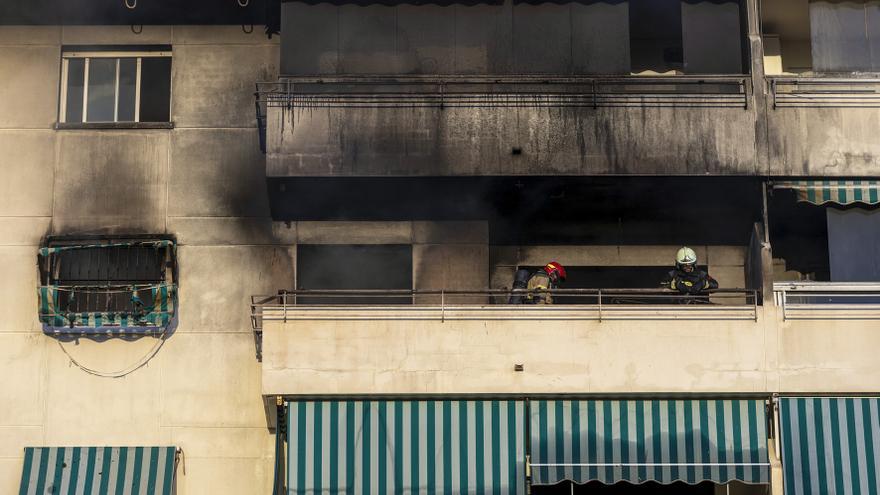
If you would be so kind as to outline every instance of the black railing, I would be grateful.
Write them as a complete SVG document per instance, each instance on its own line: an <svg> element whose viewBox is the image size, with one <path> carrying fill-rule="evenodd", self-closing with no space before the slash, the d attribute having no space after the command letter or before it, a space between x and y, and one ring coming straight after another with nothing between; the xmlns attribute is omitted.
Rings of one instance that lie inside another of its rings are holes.
<svg viewBox="0 0 880 495"><path fill-rule="evenodd" d="M798 107L830 107L853 108L880 108L880 78L855 77L849 78L809 77L768 77L773 108Z"/></svg>

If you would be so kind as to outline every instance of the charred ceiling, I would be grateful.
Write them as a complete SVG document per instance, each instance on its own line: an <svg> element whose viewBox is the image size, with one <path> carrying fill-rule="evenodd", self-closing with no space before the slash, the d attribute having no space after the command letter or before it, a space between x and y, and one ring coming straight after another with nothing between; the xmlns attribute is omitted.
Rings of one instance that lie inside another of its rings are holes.
<svg viewBox="0 0 880 495"><path fill-rule="evenodd" d="M267 33L275 34L279 32L280 0L189 0L185 1L173 0L29 0L0 2L0 25L165 25L178 24L201 25L239 24L246 25L266 25Z"/></svg>

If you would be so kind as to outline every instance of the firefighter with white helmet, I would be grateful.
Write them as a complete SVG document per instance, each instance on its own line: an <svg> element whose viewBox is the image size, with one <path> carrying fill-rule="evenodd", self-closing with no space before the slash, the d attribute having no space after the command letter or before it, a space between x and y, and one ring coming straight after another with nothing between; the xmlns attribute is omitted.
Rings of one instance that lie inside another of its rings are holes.
<svg viewBox="0 0 880 495"><path fill-rule="evenodd" d="M718 282L705 271L701 270L697 267L697 257L694 250L685 246L678 250L675 261L675 268L669 272L661 285L670 289L686 295L693 295L706 294L707 292L718 288Z"/></svg>

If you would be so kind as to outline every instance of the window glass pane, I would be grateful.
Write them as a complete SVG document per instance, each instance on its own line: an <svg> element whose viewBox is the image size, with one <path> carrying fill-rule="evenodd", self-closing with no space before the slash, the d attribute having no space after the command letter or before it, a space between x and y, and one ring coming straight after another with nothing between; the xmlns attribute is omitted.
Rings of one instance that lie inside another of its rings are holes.
<svg viewBox="0 0 880 495"><path fill-rule="evenodd" d="M87 117L88 122L103 122L114 121L116 71L116 58L91 58L89 63Z"/></svg>
<svg viewBox="0 0 880 495"><path fill-rule="evenodd" d="M170 122L171 57L146 57L142 59L141 75L140 122Z"/></svg>
<svg viewBox="0 0 880 495"><path fill-rule="evenodd" d="M681 0L630 0L630 14L631 66L633 72L652 71L664 73L673 70L681 71L683 67L683 50L681 16Z"/></svg>
<svg viewBox="0 0 880 495"><path fill-rule="evenodd" d="M137 58L123 58L119 60L119 93L118 100L117 121L124 122L130 122L135 120L135 107Z"/></svg>
<svg viewBox="0 0 880 495"><path fill-rule="evenodd" d="M83 85L84 81L84 73L85 59L68 59L67 85L66 92L67 98L66 105L65 122L82 122Z"/></svg>

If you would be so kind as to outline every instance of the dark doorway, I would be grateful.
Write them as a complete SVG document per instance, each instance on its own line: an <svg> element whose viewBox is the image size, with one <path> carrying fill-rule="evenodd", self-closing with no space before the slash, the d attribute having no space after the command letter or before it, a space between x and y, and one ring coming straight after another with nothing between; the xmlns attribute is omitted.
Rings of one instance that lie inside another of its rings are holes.
<svg viewBox="0 0 880 495"><path fill-rule="evenodd" d="M305 244L297 246L297 290L399 290L408 291L412 289L412 245L311 245ZM411 295L394 296L361 294L327 296L329 295L297 296L297 304L412 304Z"/></svg>

